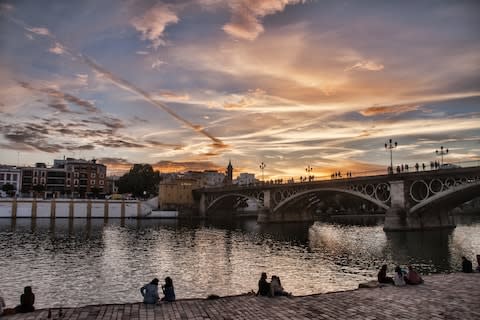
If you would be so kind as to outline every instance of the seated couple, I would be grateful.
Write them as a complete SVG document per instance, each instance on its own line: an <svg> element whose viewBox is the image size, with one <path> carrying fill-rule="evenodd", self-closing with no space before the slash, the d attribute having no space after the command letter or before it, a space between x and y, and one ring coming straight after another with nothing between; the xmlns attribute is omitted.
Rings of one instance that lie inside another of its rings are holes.
<svg viewBox="0 0 480 320"><path fill-rule="evenodd" d="M397 286L403 286L407 284L414 285L423 283L423 280L419 274L414 270L412 266L408 266L408 271L406 275L398 265L395 269L395 274L393 278L387 276L387 265L383 265L380 270L377 276L379 283L384 283L393 284Z"/></svg>
<svg viewBox="0 0 480 320"><path fill-rule="evenodd" d="M267 281L267 273L263 272L260 279L258 283L258 290L256 294L258 296L266 296L270 297L279 296L291 296L291 293L285 292L281 284L280 278L278 276L272 275L270 284Z"/></svg>
<svg viewBox="0 0 480 320"><path fill-rule="evenodd" d="M144 299L143 302L145 304L155 304L161 301L166 301L171 302L175 301L175 295L172 278L166 276L164 285L162 285L162 289L164 296L163 298L159 299L158 286L159 281L156 277L149 283L143 286L140 291Z"/></svg>

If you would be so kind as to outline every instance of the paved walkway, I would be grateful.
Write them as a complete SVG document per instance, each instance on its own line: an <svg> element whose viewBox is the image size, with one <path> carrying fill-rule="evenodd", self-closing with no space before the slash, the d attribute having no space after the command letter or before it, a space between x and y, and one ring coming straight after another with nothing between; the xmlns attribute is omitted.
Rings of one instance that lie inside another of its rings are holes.
<svg viewBox="0 0 480 320"><path fill-rule="evenodd" d="M277 320L298 319L363 319L480 319L480 274L456 274L427 276L423 285L418 286L396 287L392 286L289 298L285 297L271 298L248 296L227 297L214 300L180 300L174 303L167 303L156 306L146 306L140 303L115 305L96 305L62 310L63 316L58 317L59 309L52 309L51 319L86 320L84 319L113 320L134 319L139 320L170 319L273 319ZM49 310L39 310L34 313L9 316L4 319L13 320L47 319Z"/></svg>

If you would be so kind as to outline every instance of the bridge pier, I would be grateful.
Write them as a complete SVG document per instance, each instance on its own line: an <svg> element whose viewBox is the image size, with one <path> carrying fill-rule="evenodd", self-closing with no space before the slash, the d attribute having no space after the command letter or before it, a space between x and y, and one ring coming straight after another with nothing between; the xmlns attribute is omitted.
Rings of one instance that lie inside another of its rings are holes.
<svg viewBox="0 0 480 320"><path fill-rule="evenodd" d="M384 226L384 231L405 231L422 230L440 228L455 228L454 218L449 215L448 209L438 209L434 212L429 211L415 212L410 212L408 202L405 198L407 194L407 190L405 190L404 181L390 181L391 191L391 207L386 212Z"/></svg>

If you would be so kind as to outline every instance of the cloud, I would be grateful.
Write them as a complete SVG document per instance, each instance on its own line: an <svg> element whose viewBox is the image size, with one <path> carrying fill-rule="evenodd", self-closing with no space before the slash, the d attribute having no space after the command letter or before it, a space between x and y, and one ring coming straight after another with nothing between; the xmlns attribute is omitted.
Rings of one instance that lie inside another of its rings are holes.
<svg viewBox="0 0 480 320"><path fill-rule="evenodd" d="M366 60L358 62L352 66L345 69L344 71L357 70L377 71L383 70L384 69L384 65L380 64L370 60Z"/></svg>
<svg viewBox="0 0 480 320"><path fill-rule="evenodd" d="M139 55L147 55L150 53L146 51L136 51L136 54Z"/></svg>
<svg viewBox="0 0 480 320"><path fill-rule="evenodd" d="M368 117L373 116L385 114L393 114L398 115L404 113L418 110L422 106L418 105L414 104L415 105L407 105L385 106L378 106L370 107L359 112L361 114Z"/></svg>
<svg viewBox="0 0 480 320"><path fill-rule="evenodd" d="M88 101L79 98L71 94L62 92L62 91L52 88L37 88L33 87L30 83L22 81L18 81L18 84L22 87L29 90L44 93L52 97L57 99L61 99L74 104L78 106L83 107L87 112L95 113L99 112L96 106L92 103Z"/></svg>
<svg viewBox="0 0 480 320"><path fill-rule="evenodd" d="M1 4L0 5L0 14L3 13L7 13L13 11L14 9L13 5L7 3L3 3Z"/></svg>
<svg viewBox="0 0 480 320"><path fill-rule="evenodd" d="M27 30L38 35L49 36L51 36L51 34L47 28L39 27L35 28L24 28Z"/></svg>
<svg viewBox="0 0 480 320"><path fill-rule="evenodd" d="M50 52L59 55L61 55L65 53L65 49L60 43L56 42L54 47L50 48L49 51Z"/></svg>
<svg viewBox="0 0 480 320"><path fill-rule="evenodd" d="M225 102L223 106L226 109L240 109L245 108L253 104L254 103L250 100L245 98L243 98L236 102Z"/></svg>
<svg viewBox="0 0 480 320"><path fill-rule="evenodd" d="M260 20L264 17L284 10L287 5L293 5L305 1L297 0L264 0L260 1L250 0L239 0L235 1L230 1L230 4L232 15L230 22L224 25L222 29L231 36L246 40L254 40L265 30Z"/></svg>
<svg viewBox="0 0 480 320"><path fill-rule="evenodd" d="M179 20L176 13L172 10L172 6L167 5L163 4L157 4L146 12L143 16L133 18L130 22L135 28L138 31L142 33L142 40L147 40L151 41L153 48L156 49L161 45L165 45L165 42L163 38L165 29L169 24L176 24Z"/></svg>
<svg viewBox="0 0 480 320"><path fill-rule="evenodd" d="M209 170L213 170L221 172L225 171L225 166L221 166L217 164L210 161L160 161L153 164L154 169L159 171L163 173L174 172L199 171Z"/></svg>
<svg viewBox="0 0 480 320"><path fill-rule="evenodd" d="M164 66L165 62L158 59L157 59L152 63L151 68L154 69L159 69L163 64Z"/></svg>
<svg viewBox="0 0 480 320"><path fill-rule="evenodd" d="M158 96L157 98L155 95L155 98L163 99L165 100L182 101L186 101L190 100L190 96L186 93L178 93L171 91L162 91Z"/></svg>

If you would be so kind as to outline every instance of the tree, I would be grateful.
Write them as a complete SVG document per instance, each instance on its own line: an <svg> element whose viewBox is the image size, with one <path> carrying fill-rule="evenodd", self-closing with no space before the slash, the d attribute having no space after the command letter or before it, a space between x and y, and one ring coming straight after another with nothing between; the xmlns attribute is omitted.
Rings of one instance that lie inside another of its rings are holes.
<svg viewBox="0 0 480 320"><path fill-rule="evenodd" d="M14 193L15 188L14 185L10 184L11 183L7 183L2 186L2 191L4 191L7 195L12 196Z"/></svg>
<svg viewBox="0 0 480 320"><path fill-rule="evenodd" d="M43 193L45 190L45 186L41 184L37 184L32 187L32 189L35 193L35 197L36 196L40 193Z"/></svg>
<svg viewBox="0 0 480 320"><path fill-rule="evenodd" d="M158 187L160 180L160 174L158 171L154 171L151 165L147 164L134 164L130 171L119 178L118 185L120 193L131 193L137 197L144 197L144 191L146 191L147 195L154 195L158 194Z"/></svg>

